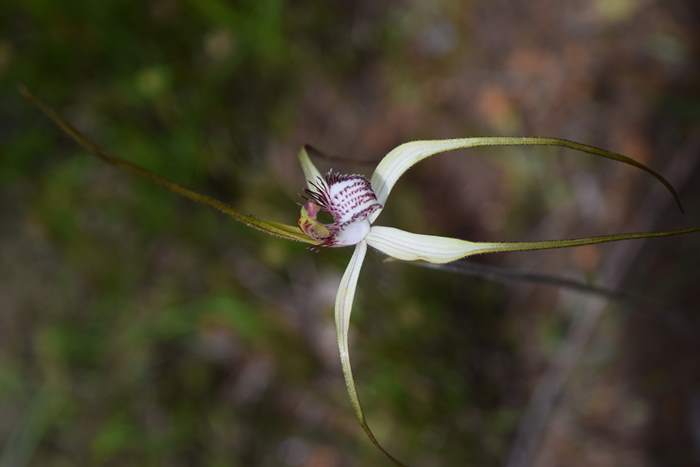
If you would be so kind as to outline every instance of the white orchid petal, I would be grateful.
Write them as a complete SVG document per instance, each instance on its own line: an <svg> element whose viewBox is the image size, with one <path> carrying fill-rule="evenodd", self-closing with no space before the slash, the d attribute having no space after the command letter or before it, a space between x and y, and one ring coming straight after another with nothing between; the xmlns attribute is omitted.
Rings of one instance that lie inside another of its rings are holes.
<svg viewBox="0 0 700 467"><path fill-rule="evenodd" d="M486 244L482 244L453 238L411 233L396 228L377 226L373 226L366 238L366 242L374 248L394 258L406 261L424 261L439 264L447 263L479 252Z"/></svg>
<svg viewBox="0 0 700 467"><path fill-rule="evenodd" d="M372 187L380 204L385 205L389 194L398 179L410 168L417 163L426 158L443 152L467 148L490 146L524 146L531 145L564 147L592 155L613 160L634 166L649 173L664 185L674 197L678 205L682 209L678 195L668 181L658 173L645 165L626 156L592 146L557 138L525 137L474 137L469 138L438 140L416 141L403 144L395 148L386 155L378 165L371 179ZM381 214L381 209L374 212L370 217L371 223Z"/></svg>
<svg viewBox="0 0 700 467"><path fill-rule="evenodd" d="M322 178L321 174L315 166L311 160L305 147L303 146L300 150L298 154L298 158L301 166L309 189L314 189L310 184L311 182L315 182L320 178Z"/></svg>
<svg viewBox="0 0 700 467"><path fill-rule="evenodd" d="M626 240L675 236L700 232L700 228L695 227L668 231L625 233L574 239L525 242L472 242L453 238L415 234L394 228L378 226L373 226L366 238L366 242L374 248L394 258L406 261L424 261L432 263L441 264L478 254L566 248Z"/></svg>
<svg viewBox="0 0 700 467"><path fill-rule="evenodd" d="M356 414L362 424L365 419L359 401L355 387L349 355L348 342L349 325L356 288L362 264L368 247L364 241L356 245L354 252L346 269L343 275L339 286L335 304L335 319L337 338L342 369L346 384L347 390Z"/></svg>
<svg viewBox="0 0 700 467"><path fill-rule="evenodd" d="M355 386L350 360L348 338L351 312L360 271L367 251L367 245L364 241L357 244L349 263L342 277L337 293L335 305L335 320L340 360L347 391L352 405L360 424L374 445L380 449L385 455L397 465L402 466L404 465L393 457L378 441L367 423Z"/></svg>

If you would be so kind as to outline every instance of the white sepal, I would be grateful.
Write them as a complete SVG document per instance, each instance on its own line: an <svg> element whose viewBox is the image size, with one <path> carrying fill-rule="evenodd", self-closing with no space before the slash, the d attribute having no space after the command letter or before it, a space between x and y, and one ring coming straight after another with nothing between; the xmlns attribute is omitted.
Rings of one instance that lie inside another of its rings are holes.
<svg viewBox="0 0 700 467"><path fill-rule="evenodd" d="M315 188L311 185L311 182L318 182L319 179L323 179L320 173L311 160L304 146L303 145L298 154L298 158L305 177L307 183L307 187L311 189Z"/></svg>
<svg viewBox="0 0 700 467"><path fill-rule="evenodd" d="M385 206L389 194L398 179L411 167L422 160L433 155L444 152L459 149L490 146L556 146L570 149L591 155L621 162L641 169L653 176L665 186L673 196L677 204L681 207L678 195L668 180L655 171L645 165L626 156L588 145L558 138L534 137L471 137L466 138L439 140L416 141L403 144L395 148L386 155L378 165L371 179L371 183L379 204ZM369 219L372 224L381 213L381 208L370 215Z"/></svg>
<svg viewBox="0 0 700 467"><path fill-rule="evenodd" d="M365 423L365 419L355 387L350 361L348 343L348 337L350 318L359 275L367 249L367 243L361 242L355 246L353 254L340 282L335 303L335 321L340 359L347 390L357 417L361 423Z"/></svg>
<svg viewBox="0 0 700 467"><path fill-rule="evenodd" d="M454 238L416 234L408 232L395 228L379 226L373 226L366 238L367 243L372 247L394 258L406 261L424 261L439 264L447 263L473 254L477 254L486 250L494 244L471 242Z"/></svg>
<svg viewBox="0 0 700 467"><path fill-rule="evenodd" d="M415 141L402 144L392 150L380 161L373 174L371 180L372 187L380 204L385 206L389 194L398 179L411 167L422 160L433 155L443 152L467 147L480 138L466 138L462 139L433 140L423 141ZM370 215L371 223L381 214L382 208Z"/></svg>
<svg viewBox="0 0 700 467"><path fill-rule="evenodd" d="M335 303L335 319L340 360L347 391L353 408L361 426L373 444L379 449L397 466L406 467L399 461L382 446L376 438L366 420L356 389L350 361L348 337L350 318L359 275L367 250L367 243L363 241L355 246L354 252L340 282Z"/></svg>
<svg viewBox="0 0 700 467"><path fill-rule="evenodd" d="M406 261L415 261L420 260L432 263L441 264L457 260L469 256L480 254L554 249L574 247L635 239L656 238L683 235L691 233L700 232L700 228L695 227L668 231L626 233L561 240L553 240L522 242L472 242L453 238L415 234L394 228L378 226L372 226L365 240L372 247L394 258Z"/></svg>

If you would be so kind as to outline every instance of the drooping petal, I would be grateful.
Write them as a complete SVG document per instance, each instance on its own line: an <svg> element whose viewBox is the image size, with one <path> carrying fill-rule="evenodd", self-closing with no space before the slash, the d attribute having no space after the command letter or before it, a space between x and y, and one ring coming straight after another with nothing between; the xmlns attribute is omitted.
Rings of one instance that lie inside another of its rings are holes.
<svg viewBox="0 0 700 467"><path fill-rule="evenodd" d="M673 196L681 211L683 211L678 195L670 183L660 174L642 163L623 155L592 146L558 138L526 137L474 137L458 139L416 141L403 144L390 151L379 163L372 177L371 182L379 203L385 205L390 192L400 177L413 165L428 157L444 152L467 148L490 146L525 146L529 145L550 146L557 146L575 150L592 155L618 161L638 168L647 172L653 176L667 188ZM372 223L382 211L378 210L369 217Z"/></svg>
<svg viewBox="0 0 700 467"><path fill-rule="evenodd" d="M667 231L616 234L575 239L526 242L472 242L453 238L436 236L415 234L391 227L373 226L366 238L366 242L374 248L394 258L406 261L423 261L439 264L446 263L470 256L479 254L564 248L596 244L624 240L674 236L700 232L698 227Z"/></svg>
<svg viewBox="0 0 700 467"><path fill-rule="evenodd" d="M403 465L382 447L374 435L367 422L356 389L351 366L348 343L348 338L350 319L357 284L362 264L366 255L367 245L364 241L357 244L349 263L342 277L337 293L335 305L335 320L340 360L347 391L352 405L360 424L372 442L390 459L399 466Z"/></svg>
<svg viewBox="0 0 700 467"><path fill-rule="evenodd" d="M229 205L209 196L195 192L133 163L109 154L99 146L91 141L46 104L32 94L24 87L20 87L21 94L41 111L66 134L89 153L106 163L116 167L124 171L147 180L179 195L201 204L207 205L220 211L249 227L280 238L315 245L319 242L309 238L301 232L297 226L262 220L250 215L242 214Z"/></svg>
<svg viewBox="0 0 700 467"><path fill-rule="evenodd" d="M300 150L298 154L298 158L301 166L309 189L313 189L315 187L311 183L315 183L319 180L323 179L322 175L313 163L310 158L305 145Z"/></svg>

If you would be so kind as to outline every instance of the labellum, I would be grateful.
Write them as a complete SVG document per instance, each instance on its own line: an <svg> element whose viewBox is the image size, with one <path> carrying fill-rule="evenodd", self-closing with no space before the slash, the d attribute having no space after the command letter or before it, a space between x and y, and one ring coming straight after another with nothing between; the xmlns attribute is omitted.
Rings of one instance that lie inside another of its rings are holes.
<svg viewBox="0 0 700 467"><path fill-rule="evenodd" d="M369 232L370 228L369 216L382 208L369 182L364 176L356 174L349 175L330 170L325 177L318 176L315 181L310 181L304 196L307 202L302 206L298 224L302 231L312 239L321 242L320 246L335 247L354 245L363 240ZM320 212L326 212L332 217L333 222L325 225L316 218Z"/></svg>

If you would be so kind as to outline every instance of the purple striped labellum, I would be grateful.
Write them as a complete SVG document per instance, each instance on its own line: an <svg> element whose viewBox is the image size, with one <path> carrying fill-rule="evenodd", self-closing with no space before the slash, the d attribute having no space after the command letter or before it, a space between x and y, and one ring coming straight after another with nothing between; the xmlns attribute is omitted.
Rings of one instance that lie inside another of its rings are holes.
<svg viewBox="0 0 700 467"><path fill-rule="evenodd" d="M331 170L324 176L319 176L314 180L309 182L309 187L305 191L304 197L306 201L302 207L298 224L301 230L311 238L320 242L320 246L331 247L337 247L355 245L364 239L370 230L369 216L382 208L369 182L364 176L357 174L344 174ZM318 218L319 212L327 212L332 218L334 222L327 224L322 223Z"/></svg>

